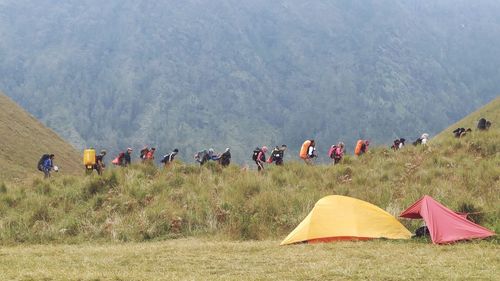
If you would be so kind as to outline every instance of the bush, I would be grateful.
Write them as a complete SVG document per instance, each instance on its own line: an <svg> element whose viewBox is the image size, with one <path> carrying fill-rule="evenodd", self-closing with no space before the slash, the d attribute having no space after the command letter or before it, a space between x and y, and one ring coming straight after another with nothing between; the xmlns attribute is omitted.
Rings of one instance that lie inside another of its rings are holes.
<svg viewBox="0 0 500 281"><path fill-rule="evenodd" d="M1 184L0 182L0 193L7 193L8 190L6 184L2 182Z"/></svg>
<svg viewBox="0 0 500 281"><path fill-rule="evenodd" d="M459 205L457 211L461 213L466 213L468 214L467 218L477 224L481 224L483 222L484 218L484 213L482 213L482 209L478 207L477 207L472 203L468 203L464 202Z"/></svg>
<svg viewBox="0 0 500 281"><path fill-rule="evenodd" d="M30 222L31 222L31 225L33 225L38 221L49 222L51 218L49 214L49 210L47 206L46 205L42 205L38 207L33 211Z"/></svg>

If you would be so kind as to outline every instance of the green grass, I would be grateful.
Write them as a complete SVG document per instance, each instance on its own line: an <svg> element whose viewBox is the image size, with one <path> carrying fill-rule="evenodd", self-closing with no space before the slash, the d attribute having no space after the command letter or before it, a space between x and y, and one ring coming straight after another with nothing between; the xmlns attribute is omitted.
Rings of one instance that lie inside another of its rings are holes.
<svg viewBox="0 0 500 281"><path fill-rule="evenodd" d="M126 169L107 170L103 176L70 176L58 175L49 181L37 178L15 183L0 183L0 244L33 243L77 243L87 241L140 241L161 240L183 237L214 237L232 240L255 240L282 239L307 215L317 201L324 196L334 194L350 196L370 202L396 216L423 195L430 195L452 209L459 211L480 212L475 218L482 225L498 233L500 229L500 157L499 148L500 130L498 99L488 117L495 126L488 132L474 132L461 139L455 139L450 132L432 140L428 146L409 146L397 152L382 148L376 148L359 158L347 157L341 165L327 165L309 166L296 162L288 163L283 167L270 166L263 175L234 166L224 169L213 163L203 167L178 163L167 170L148 165L135 165ZM404 224L412 231L422 223L418 221L402 220Z"/></svg>
<svg viewBox="0 0 500 281"><path fill-rule="evenodd" d="M138 243L59 245L48 245L4 247L0 249L0 280L7 280L497 280L500 276L500 268L499 245L488 242L465 243L443 246L437 246L422 242L397 242L391 241L345 242L311 245L278 246L280 241L236 242L196 239L180 239L162 242Z"/></svg>
<svg viewBox="0 0 500 281"><path fill-rule="evenodd" d="M24 181L26 177L31 177L34 173L38 172L36 166L39 159L44 153L53 153L57 156L55 162L65 174L76 174L81 173L81 156L73 147L58 136L54 132L43 125L11 100L0 92L0 181L7 181L11 182L20 181Z"/></svg>
<svg viewBox="0 0 500 281"><path fill-rule="evenodd" d="M192 236L211 236L240 240L254 239L259 240L283 238L305 217L319 198L332 194L346 195L368 201L396 216L412 203L425 194L430 195L451 208L457 210L464 206L470 211L484 211L480 224L500 232L500 185L499 176L500 158L497 152L487 152L497 147L489 138L497 133L492 131L481 135L471 135L469 139L447 140L446 146L432 144L427 147L408 147L398 153L378 148L358 159L352 158L337 166L307 166L300 163L290 163L283 167L271 167L261 176L255 171L241 171L236 165L223 170L217 165L202 167L179 164L167 170L141 165L107 171L103 177L86 177L64 176L47 181L35 179L25 184L5 184L0 193L0 244L63 242L78 242L94 240L111 241L147 241ZM419 221L402 220L411 231L420 225ZM461 145L459 150L452 145Z"/></svg>
<svg viewBox="0 0 500 281"><path fill-rule="evenodd" d="M500 154L499 150L500 120L497 98L487 116L495 126L489 132L474 132L461 139L453 138L450 130L433 139L427 146L409 146L397 152L378 147L358 158L348 156L341 165L308 166L297 162L288 163L283 167L270 166L263 174L233 166L224 169L213 163L203 167L178 163L167 169L146 165L137 165L124 169L110 169L102 176L75 176L60 174L49 180L34 177L19 181L0 181L0 280L291 280L437 280L441 279L464 280L499 280L498 238L439 246L421 240L405 241L378 240L365 242L279 247L279 243L308 213L319 198L332 194L346 195L368 201L396 215L427 193L456 211L480 212L472 218L482 225L500 232ZM422 224L418 221L401 220L411 231ZM473 123L474 116L461 122Z"/></svg>

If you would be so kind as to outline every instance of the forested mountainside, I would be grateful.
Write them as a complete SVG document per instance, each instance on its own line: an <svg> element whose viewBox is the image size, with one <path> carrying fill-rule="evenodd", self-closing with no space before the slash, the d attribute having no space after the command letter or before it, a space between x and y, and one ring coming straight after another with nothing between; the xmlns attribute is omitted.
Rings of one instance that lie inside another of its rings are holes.
<svg viewBox="0 0 500 281"><path fill-rule="evenodd" d="M0 0L0 89L77 147L94 146L117 150L129 146L154 145L165 151L178 146L185 160L196 150L214 146L218 151L230 146L237 161L248 161L250 151L257 145L286 143L295 151L305 138L315 138L320 149L340 140L352 145L357 138L368 138L377 143L387 142L396 137L415 138L424 131L433 134L496 97L499 93L500 69L500 2L492 0L478 1L453 0L433 1L386 0L342 1L187 0L181 1L111 0L107 1L87 0L54 1Z"/></svg>

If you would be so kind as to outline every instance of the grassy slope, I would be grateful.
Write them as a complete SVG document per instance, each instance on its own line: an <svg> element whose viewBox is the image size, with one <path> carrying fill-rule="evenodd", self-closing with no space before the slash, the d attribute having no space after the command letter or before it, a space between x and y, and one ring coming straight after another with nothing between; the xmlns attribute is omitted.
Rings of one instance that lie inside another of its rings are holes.
<svg viewBox="0 0 500 281"><path fill-rule="evenodd" d="M330 194L343 194L363 199L376 204L394 214L398 213L422 195L429 194L456 210L464 201L483 209L483 224L500 232L500 159L498 141L500 134L499 126L495 126L488 132L474 133L463 139L454 139L449 131L432 140L428 147L408 147L397 153L379 147L360 159L347 157L342 165L309 167L299 163L292 163L283 168L269 168L263 176L251 171L242 171L236 166L223 170L213 164L204 169L180 164L165 171L142 165L125 170L108 171L104 178L58 177L46 182L35 178L32 182L0 186L0 244L18 244L0 247L0 279L7 280L251 280L499 280L498 240L435 246L425 241L391 241L379 240L355 243L347 242L313 245L278 246L280 240L303 219L318 198ZM145 243L112 243L100 244L95 242L160 240L181 236L207 236L211 239L175 239ZM485 109L493 108L485 117L499 125L498 106L489 104ZM76 245L29 245L17 243L77 242L93 241ZM230 242L226 239L261 239L265 241ZM419 224L402 221L413 229Z"/></svg>
<svg viewBox="0 0 500 281"><path fill-rule="evenodd" d="M47 128L4 95L0 93L0 157L0 180L7 180L11 181L16 178L22 178L28 175L36 172L36 165L39 158L42 154L50 152L56 154L56 164L66 173L74 173L81 169L80 157L74 148L58 136L51 130Z"/></svg>
<svg viewBox="0 0 500 281"><path fill-rule="evenodd" d="M103 177L58 176L49 181L37 179L27 182L0 186L0 243L7 244L23 242L31 243L98 240L111 241L141 241L175 237L212 235L233 239L281 239L302 220L320 197L332 194L346 195L368 201L396 215L422 196L428 194L455 210L481 211L481 215L474 217L486 226L500 233L500 125L497 101L484 108L495 113L482 113L495 124L489 132L475 132L462 139L454 139L449 132L431 141L429 145L417 147L409 146L397 152L382 148L373 149L361 158L346 157L340 166L307 166L302 163L289 163L284 167L271 167L262 175L233 166L223 170L215 164L200 168L196 166L179 164L166 170L144 165L108 171ZM421 222L404 220L405 224L413 231Z"/></svg>
<svg viewBox="0 0 500 281"><path fill-rule="evenodd" d="M196 239L183 239L163 242L96 245L78 245L22 246L0 248L0 279L5 280L253 280L498 280L500 263L498 255L499 246L487 242L462 244L436 247L432 245L419 243L397 243L390 241L373 241L358 243L345 242L315 245L299 245L287 247L277 247L279 241L246 242L206 241Z"/></svg>
<svg viewBox="0 0 500 281"><path fill-rule="evenodd" d="M489 120L493 120L493 127L496 127L495 132L500 126L500 96L499 96L483 107L472 113L456 123L452 125L447 129L442 132L434 138L439 141L448 139L452 131L459 127L469 128L476 129L477 123L479 119L483 117Z"/></svg>

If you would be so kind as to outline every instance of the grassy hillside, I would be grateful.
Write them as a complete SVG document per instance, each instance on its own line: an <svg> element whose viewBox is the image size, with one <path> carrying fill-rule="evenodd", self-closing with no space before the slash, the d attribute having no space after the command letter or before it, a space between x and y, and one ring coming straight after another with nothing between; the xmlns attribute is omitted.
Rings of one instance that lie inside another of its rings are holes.
<svg viewBox="0 0 500 281"><path fill-rule="evenodd" d="M0 180L11 181L37 172L36 167L37 162L42 154L47 153L54 153L56 156L55 164L59 166L64 173L74 173L81 169L80 157L76 150L51 130L46 127L26 112L6 96L0 93L0 168Z"/></svg>
<svg viewBox="0 0 500 281"><path fill-rule="evenodd" d="M500 136L498 107L493 106L495 112L487 115L495 124L489 132L474 132L463 139L456 139L450 134L446 134L424 146L417 147L409 146L397 152L383 148L376 148L360 158L347 156L341 165L331 166L326 165L308 166L302 163L288 163L283 167L270 167L263 174L233 166L223 170L215 164L201 167L179 163L168 169L158 169L154 166L140 165L107 171L103 177L80 177L72 176L56 177L49 181L37 179L26 184L2 185L0 189L0 243L76 241L98 240L111 241L139 241L190 236L214 236L231 239L281 239L302 220L320 197L332 194L346 195L368 201L396 215L425 194L430 195L454 210L476 212L472 219L500 233L500 149L498 140ZM405 224L413 231L421 222L403 220Z"/></svg>
<svg viewBox="0 0 500 281"><path fill-rule="evenodd" d="M499 122L500 118L500 96L476 111L470 114L461 120L451 126L436 136L435 140L440 141L446 141L455 129L460 127L476 129L479 118L485 118L489 120L493 121L493 131L496 132L500 126Z"/></svg>

